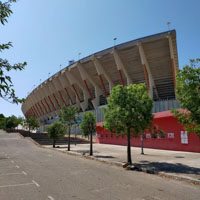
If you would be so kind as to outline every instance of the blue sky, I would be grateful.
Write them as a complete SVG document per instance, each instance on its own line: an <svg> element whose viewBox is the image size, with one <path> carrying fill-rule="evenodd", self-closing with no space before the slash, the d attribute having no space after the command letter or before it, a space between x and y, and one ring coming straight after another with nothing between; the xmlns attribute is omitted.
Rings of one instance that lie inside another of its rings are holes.
<svg viewBox="0 0 200 200"><path fill-rule="evenodd" d="M77 60L79 52L81 58L109 47L113 46L113 38L117 37L117 44L142 37L169 30L166 23L171 22L170 29L176 29L177 33L177 38L179 62L180 67L188 63L188 59L193 58L200 57L200 18L199 14L200 0L102 0L20 0L12 6L14 14L9 18L8 24L0 27L0 43L13 42L13 48L0 54L0 56L8 59L12 63L27 61L28 65L24 71L11 73L15 87L16 93L19 97L24 97L36 86L40 83L40 79L43 81L48 78L48 72L52 75L60 69L60 66L65 67L71 59ZM0 112L7 116L13 114L17 116L22 115L21 109L21 105L13 105L0 99Z"/></svg>

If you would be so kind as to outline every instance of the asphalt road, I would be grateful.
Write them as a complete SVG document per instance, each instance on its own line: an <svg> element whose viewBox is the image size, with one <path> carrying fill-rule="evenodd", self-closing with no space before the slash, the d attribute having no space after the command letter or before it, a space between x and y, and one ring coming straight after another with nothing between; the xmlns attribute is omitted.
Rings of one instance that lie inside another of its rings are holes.
<svg viewBox="0 0 200 200"><path fill-rule="evenodd" d="M146 174L141 172L127 171L118 167L108 165L78 157L69 155L49 149L41 148L37 146L27 139L20 138L17 134L6 134L0 131L0 200L85 200L157 200L161 199L178 200L198 200L200 196L200 187L182 182L164 178L154 175Z"/></svg>

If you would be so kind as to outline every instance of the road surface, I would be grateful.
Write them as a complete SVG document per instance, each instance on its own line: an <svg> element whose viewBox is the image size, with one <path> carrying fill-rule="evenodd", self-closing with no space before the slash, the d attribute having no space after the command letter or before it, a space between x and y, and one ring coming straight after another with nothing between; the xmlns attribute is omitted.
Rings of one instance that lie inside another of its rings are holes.
<svg viewBox="0 0 200 200"><path fill-rule="evenodd" d="M67 154L44 148L40 148L27 139L22 138L16 134L7 134L1 131L0 132L0 199L3 200L159 200L159 199L163 200L167 199L172 200L198 200L200 196L200 187L182 182L168 179L153 175L140 172L128 171L118 167L108 165L76 156L67 155Z"/></svg>

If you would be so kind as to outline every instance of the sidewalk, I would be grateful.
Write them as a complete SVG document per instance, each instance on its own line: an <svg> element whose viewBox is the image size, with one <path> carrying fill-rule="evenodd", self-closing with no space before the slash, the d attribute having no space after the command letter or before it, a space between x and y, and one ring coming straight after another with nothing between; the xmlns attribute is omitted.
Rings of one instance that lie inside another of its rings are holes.
<svg viewBox="0 0 200 200"><path fill-rule="evenodd" d="M198 153L185 152L175 151L162 150L152 149L144 149L145 155L140 155L141 149L136 147L132 147L132 161L136 167L137 171L143 171L148 173L157 174L177 179L195 183L200 184L200 154ZM71 145L71 149L70 154L81 155L91 159L97 160L111 164L115 165L122 166L126 163L126 146L111 145L105 144L99 144L93 143L93 157L88 156L89 154L89 144L85 144ZM67 145L59 145L59 148L56 148L56 150L67 152ZM49 144L44 147L53 148Z"/></svg>

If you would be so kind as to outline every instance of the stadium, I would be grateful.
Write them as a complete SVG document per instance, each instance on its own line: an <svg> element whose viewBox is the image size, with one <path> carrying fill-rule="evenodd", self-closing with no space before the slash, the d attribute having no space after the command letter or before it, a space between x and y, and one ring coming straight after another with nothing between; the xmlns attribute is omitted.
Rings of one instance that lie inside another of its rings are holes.
<svg viewBox="0 0 200 200"><path fill-rule="evenodd" d="M179 107L174 92L176 81L175 76L178 69L178 58L177 51L176 34L175 30L170 31L130 41L101 51L72 63L46 80L33 90L27 97L25 101L22 105L22 112L26 117L29 115L34 114L40 122L41 126L51 123L59 117L61 107L71 105L78 107L81 113L90 110L95 111L97 118L97 122L103 121L103 114L100 107L107 104L107 99L113 87L119 84L125 85L142 83L146 83L150 95L154 101L153 113Z"/></svg>
<svg viewBox="0 0 200 200"><path fill-rule="evenodd" d="M107 103L107 99L113 87L119 84L126 86L132 84L146 83L149 94L153 99L154 105L152 112L154 115L153 123L160 128L167 134L163 137L156 137L150 134L145 134L144 147L148 148L172 150L196 152L200 152L200 138L194 134L188 134L173 116L169 110L172 108L180 108L175 96L176 74L179 68L178 64L178 60L176 36L176 31L173 30L141 38L111 47L102 51L95 53L76 62L72 62L66 67L58 72L35 88L27 97L25 101L22 105L22 111L26 117L34 114L40 122L40 132L45 132L45 127L58 120L60 115L62 106L72 105L78 107L80 112L80 119L83 113L87 111L93 112L96 116L97 127L96 136L96 142L99 143L121 145L127 145L126 136L117 137L102 127L104 118L102 109ZM131 146L140 147L140 138L131 138ZM81 134L78 125L82 121L80 120L79 123L73 126L72 132L76 134Z"/></svg>

